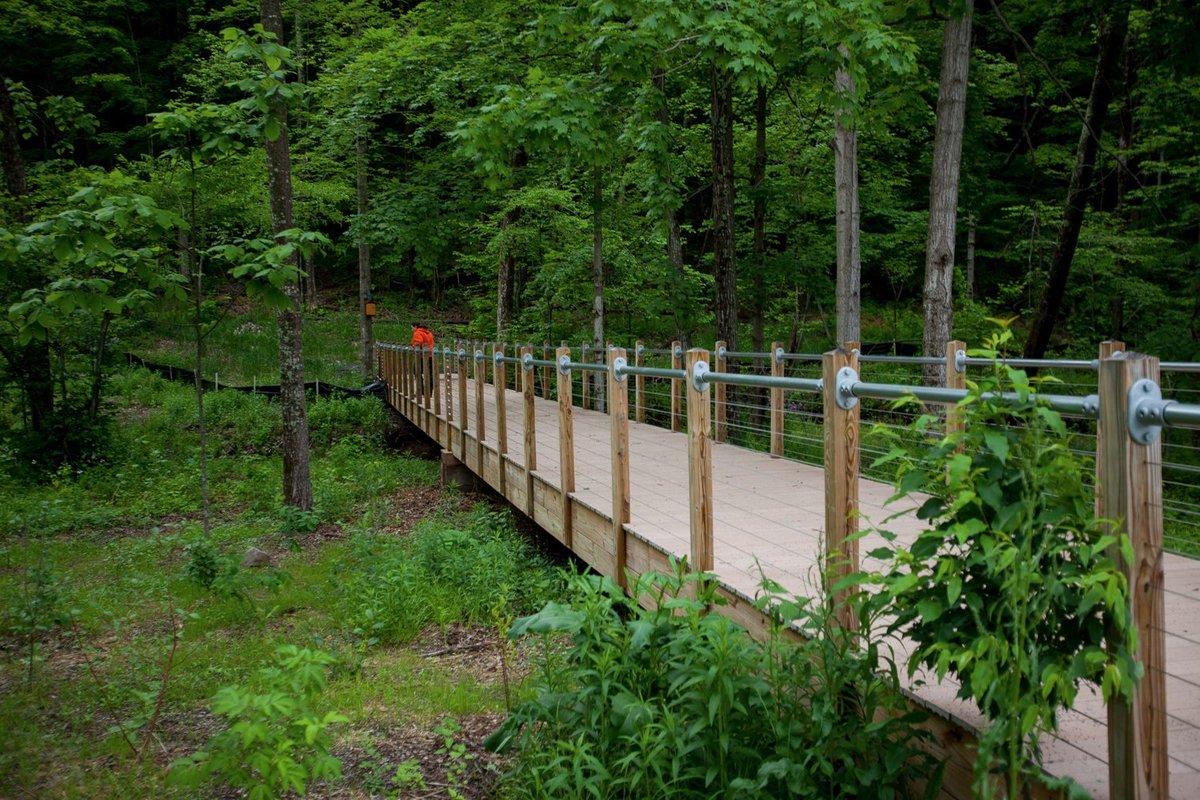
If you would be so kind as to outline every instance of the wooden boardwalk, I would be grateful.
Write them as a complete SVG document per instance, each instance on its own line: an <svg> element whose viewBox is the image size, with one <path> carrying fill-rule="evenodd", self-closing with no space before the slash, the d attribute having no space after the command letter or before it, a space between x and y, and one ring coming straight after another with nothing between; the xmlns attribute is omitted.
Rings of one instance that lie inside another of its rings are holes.
<svg viewBox="0 0 1200 800"><path fill-rule="evenodd" d="M526 472L523 395L510 389L505 392L507 453L497 455L497 402L493 385L484 386L484 441L479 441L475 381L466 381L467 430L463 433L460 384L454 379L452 419L448 421L443 397L440 415L391 393L391 403L446 450L561 542L568 527L571 549L596 570L612 576L617 555L612 517L612 463L609 416L595 411L573 410L575 490L565 502L560 490L559 411L557 402L538 398L535 403L535 469ZM797 595L812 595L822 548L825 503L823 470L726 444L712 444L714 570L730 603L725 612L753 630L762 622L752 605L761 572ZM667 554L686 555L689 550L688 436L633 421L629 422L630 522L624 526L627 570L634 574L667 568ZM1200 561L1170 555L1166 557L1166 650L1170 673L1166 676L1171 798L1200 798ZM1061 722L1061 735L1045 744L1044 761L1049 772L1073 777L1097 798L1108 798L1106 712L1097 694L1085 690ZM947 682L911 688L916 701L936 714L930 726L949 760L946 785L949 796L966 796L961 788L970 784L972 734L981 717L971 704L956 699L957 685ZM898 506L885 506L891 487L863 478L859 490L864 530L896 511ZM909 541L919 532L916 519L908 515L886 526ZM860 545L863 554L884 543L869 533Z"/></svg>

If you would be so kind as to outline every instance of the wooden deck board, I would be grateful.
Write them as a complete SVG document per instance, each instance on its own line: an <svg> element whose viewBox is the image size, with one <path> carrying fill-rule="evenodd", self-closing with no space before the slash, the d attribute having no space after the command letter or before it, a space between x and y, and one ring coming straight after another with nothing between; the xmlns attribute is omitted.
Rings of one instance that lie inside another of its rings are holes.
<svg viewBox="0 0 1200 800"><path fill-rule="evenodd" d="M824 521L824 481L821 469L716 442L713 446L714 568L722 584L745 597L754 598L760 579L757 568L795 594L811 594L816 583ZM1200 561L1170 554L1165 558L1166 582L1167 711L1169 715L1171 798L1200 798ZM630 421L631 510L626 531L655 550L686 556L689 545L687 435ZM573 412L576 486L573 507L576 553L602 572L612 568L610 420L605 414L575 408ZM1080 692L1075 708L1061 716L1059 735L1045 742L1044 761L1049 772L1072 776L1097 798L1108 798L1106 713L1098 694L1086 689ZM536 478L547 488L535 489L535 497L559 486L558 413L556 401L536 400ZM949 680L939 685L928 680L910 688L919 701L938 714L972 730L982 722L974 706L955 697L958 686ZM523 471L523 397L511 388L506 392L508 496L524 498L524 482L513 477ZM896 512L900 505L887 506L892 487L863 478L859 487L864 531ZM485 390L487 479L496 487L496 405L493 387ZM467 463L474 467L476 430L474 380L468 380ZM628 567L638 574L656 561L644 543L630 549ZM904 541L911 541L920 530L911 514L885 524ZM867 534L860 545L863 554L884 543L878 534ZM436 433L439 423L430 412L413 419ZM459 448L459 402L455 397L454 446ZM557 500L552 504L556 518L562 512ZM864 556L864 567L876 566Z"/></svg>

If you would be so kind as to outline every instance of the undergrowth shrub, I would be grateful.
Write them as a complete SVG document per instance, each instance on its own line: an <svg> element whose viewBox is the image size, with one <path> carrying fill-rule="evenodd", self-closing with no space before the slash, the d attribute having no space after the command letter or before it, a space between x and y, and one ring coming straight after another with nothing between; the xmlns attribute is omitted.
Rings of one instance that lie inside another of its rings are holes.
<svg viewBox="0 0 1200 800"><path fill-rule="evenodd" d="M319 398L308 406L310 441L314 447L327 447L348 436L354 435L360 437L374 446L380 446L388 423L383 403L377 397Z"/></svg>
<svg viewBox="0 0 1200 800"><path fill-rule="evenodd" d="M509 514L477 509L456 525L443 519L426 520L404 540L367 531L356 532L350 545L350 558L344 568L344 615L359 646L408 641L427 625L460 622L487 623L500 598L519 613L527 613L556 594L561 584L555 569L515 531Z"/></svg>
<svg viewBox="0 0 1200 800"><path fill-rule="evenodd" d="M949 673L959 681L959 697L975 702L990 722L980 736L975 772L975 792L988 797L995 788L992 771L1003 773L1006 796L1021 797L1024 784L1031 779L1084 798L1088 794L1070 779L1049 776L1040 766L1040 736L1057 728L1059 711L1072 705L1082 682L1099 686L1106 702L1128 697L1142 669L1135 659L1135 630L1128 613L1128 584L1115 559L1116 551L1132 562L1128 537L1113 535L1107 523L1094 517L1093 498L1080 477L1087 472L1074 452L1063 418L1034 396L1035 382L1022 371L997 363L993 373L970 385L968 397L958 404L966 429L941 436L938 417L924 414L914 425L923 446L900 440L876 463L897 463L896 499L919 493L923 499L915 515L928 526L909 547L893 545L870 553L889 562L882 598L895 613L893 627L915 643L908 665L911 674L923 666L940 679ZM993 359L1013 335L1004 329L990 339L988 348L970 354Z"/></svg>
<svg viewBox="0 0 1200 800"><path fill-rule="evenodd" d="M654 610L645 610L607 578L580 576L572 580L570 605L549 603L538 613L515 621L509 636L541 639L541 656L533 680L535 696L517 707L486 743L491 749L517 752L505 785L508 798L652 798L901 797L916 776L936 795L941 769L917 746L925 736L900 693L890 655L873 634L879 628L878 607L860 594L853 601L863 634L844 633L834 625L831 601L787 599L767 580L757 605L775 621L765 642L758 642L725 616L709 611L718 601L710 581L678 571L673 575L643 575L632 594L653 600ZM783 634L788 623L810 639L795 643Z"/></svg>
<svg viewBox="0 0 1200 800"><path fill-rule="evenodd" d="M285 645L276 650L276 664L261 671L259 691L239 685L224 687L213 698L212 711L226 720L226 728L214 736L204 749L172 763L168 783L194 788L212 782L247 791L251 800L268 800L293 792L303 796L311 782L319 780L335 781L341 777L341 762L330 754L331 740L327 728L336 723L347 722L347 718L335 712L318 713L316 703L327 684L327 672L336 659L327 653Z"/></svg>

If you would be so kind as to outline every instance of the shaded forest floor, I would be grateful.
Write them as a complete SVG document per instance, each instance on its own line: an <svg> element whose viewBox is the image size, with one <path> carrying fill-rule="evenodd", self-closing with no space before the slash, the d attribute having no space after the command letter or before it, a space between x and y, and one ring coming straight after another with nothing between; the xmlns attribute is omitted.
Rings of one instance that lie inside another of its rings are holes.
<svg viewBox="0 0 1200 800"><path fill-rule="evenodd" d="M41 484L0 478L0 796L18 798L236 797L244 794L217 781L196 789L167 784L170 763L201 748L232 721L211 711L210 700L225 685L262 692L281 645L319 650L335 657L314 710L340 712L348 721L330 726L331 753L342 761L342 779L313 783L308 796L348 798L488 797L505 766L480 746L520 696L527 655L500 635L514 615L528 613L561 589L553 558L535 549L493 499L437 486L437 463L405 450L381 404L374 400L322 400L312 403L316 510L299 514L280 505L281 464L273 446L279 410L262 398L223 392L208 395L211 531L203 535L196 415L189 389L133 369L115 378L109 447L102 461L77 471L60 470Z"/></svg>

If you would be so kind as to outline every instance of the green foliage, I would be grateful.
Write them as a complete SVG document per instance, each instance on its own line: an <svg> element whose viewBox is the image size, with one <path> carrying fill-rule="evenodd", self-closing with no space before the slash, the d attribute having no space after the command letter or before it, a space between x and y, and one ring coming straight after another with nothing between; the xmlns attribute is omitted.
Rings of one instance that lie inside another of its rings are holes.
<svg viewBox="0 0 1200 800"><path fill-rule="evenodd" d="M558 582L545 562L514 530L510 516L480 507L461 520L461 528L442 520L424 522L404 541L365 532L355 533L344 600L344 615L360 647L408 640L430 622L444 625L458 621L486 623L500 598L520 613L527 612L557 593Z"/></svg>
<svg viewBox="0 0 1200 800"><path fill-rule="evenodd" d="M976 703L991 723L980 739L980 757L976 763L976 791L991 792L990 768L994 759L1006 776L1008 798L1019 797L1024 778L1047 778L1039 763L1040 734L1056 729L1059 710L1071 707L1082 682L1100 686L1105 701L1120 702L1129 697L1142 669L1135 659L1135 629L1128 615L1128 586L1114 554L1131 561L1130 544L1093 515L1093 498L1080 481L1083 470L1061 418L1033 395L1035 385L1024 372L998 364L994 373L969 386L969 396L957 405L966 422L965 432L930 439L915 452L898 446L876 463L898 462L895 500L919 494L925 497L915 515L929 525L911 546L882 548L870 556L893 560L885 579L886 596L896 616L892 627L916 643L908 665L910 674L924 665L940 679L950 673L960 682L959 695ZM993 359L1013 335L1005 329L976 354ZM923 415L915 424L919 434L934 435L940 423L934 415Z"/></svg>
<svg viewBox="0 0 1200 800"><path fill-rule="evenodd" d="M327 671L336 659L326 653L289 645L276 649L276 664L259 672L263 690L255 691L242 686L226 686L213 697L212 711L225 718L227 727L211 739L206 748L172 763L170 783L195 788L212 781L248 792L251 800L268 800L292 792L303 795L313 781L337 781L341 775L341 762L329 753L331 743L328 727L347 719L334 711L320 715L314 705L327 684Z"/></svg>
<svg viewBox="0 0 1200 800"><path fill-rule="evenodd" d="M646 611L608 579L575 577L569 606L550 602L539 613L517 620L509 633L512 638L531 636L540 641L542 657L533 680L535 697L517 707L486 744L501 751L515 747L518 753L506 785L513 797L673 798L753 797L903 797L907 774L926 774L935 793L941 777L917 746L921 737L905 707L887 651L875 638L879 609L860 596L854 601L864 634L848 634L835 627L831 601L787 600L769 580L756 605L775 621L767 641L759 644L726 617L709 609L718 601L706 576L687 575L681 566L674 576L642 575L632 592L654 608ZM794 643L783 634L789 624L809 639Z"/></svg>

